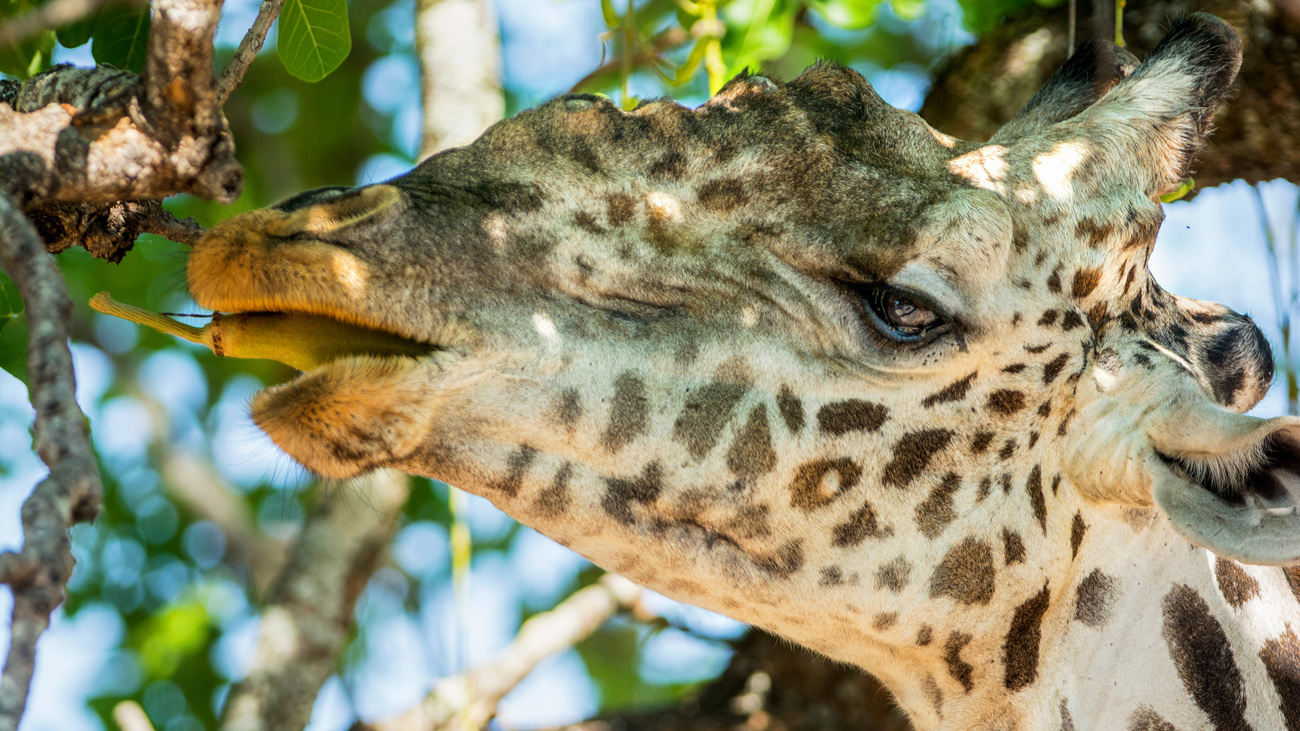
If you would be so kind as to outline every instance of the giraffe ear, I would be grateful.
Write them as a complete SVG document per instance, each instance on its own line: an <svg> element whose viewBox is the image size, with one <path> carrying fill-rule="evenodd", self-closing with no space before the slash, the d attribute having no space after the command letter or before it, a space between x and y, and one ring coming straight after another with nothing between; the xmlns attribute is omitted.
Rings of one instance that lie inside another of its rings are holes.
<svg viewBox="0 0 1300 731"><path fill-rule="evenodd" d="M1152 496L1177 532L1191 542L1204 547L1221 556L1252 564L1287 565L1300 564L1300 417L1278 417L1268 420L1237 414L1208 403L1184 413L1181 418L1149 433L1156 453L1147 461L1153 479Z"/></svg>
<svg viewBox="0 0 1300 731"><path fill-rule="evenodd" d="M1177 21L1153 52L1133 71L1100 100L1064 123L1046 132L1048 145L1073 138L1098 154L1097 176L1118 184L1134 187L1151 197L1176 189L1187 177L1195 157L1209 134L1214 113L1230 92L1241 62L1242 43L1233 26L1209 14L1197 13ZM1039 137L1025 143L1039 143Z"/></svg>
<svg viewBox="0 0 1300 731"><path fill-rule="evenodd" d="M994 135L990 142L996 144L1006 144L1037 133L1058 122L1074 117L1100 99L1138 66L1138 60L1133 54L1109 41L1091 39L1084 42L1017 114Z"/></svg>

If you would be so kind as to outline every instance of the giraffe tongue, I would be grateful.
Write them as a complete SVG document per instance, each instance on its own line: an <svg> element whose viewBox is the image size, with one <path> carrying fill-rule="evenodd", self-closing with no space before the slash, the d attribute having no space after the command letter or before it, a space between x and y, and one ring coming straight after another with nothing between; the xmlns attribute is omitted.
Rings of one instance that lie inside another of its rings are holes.
<svg viewBox="0 0 1300 731"><path fill-rule="evenodd" d="M218 355L237 358L274 360L304 371L344 357L358 355L402 356L418 357L433 352L435 347L378 330L348 323L327 316L292 312L251 312L213 315L211 321L202 327L194 327L146 310L115 301L104 291L91 298L90 305L95 310L206 346Z"/></svg>

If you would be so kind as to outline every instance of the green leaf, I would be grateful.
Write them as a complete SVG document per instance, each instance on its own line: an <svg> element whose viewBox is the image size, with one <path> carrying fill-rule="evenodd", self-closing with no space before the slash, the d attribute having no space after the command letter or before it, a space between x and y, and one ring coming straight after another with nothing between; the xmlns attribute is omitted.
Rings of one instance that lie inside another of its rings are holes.
<svg viewBox="0 0 1300 731"><path fill-rule="evenodd" d="M825 18L827 22L838 27L853 30L865 29L873 24L876 18L876 10L880 0L815 0L808 4Z"/></svg>
<svg viewBox="0 0 1300 731"><path fill-rule="evenodd" d="M111 6L101 11L95 20L91 52L96 62L139 73L144 70L149 32L151 25L151 11L147 6L138 10L125 6Z"/></svg>
<svg viewBox="0 0 1300 731"><path fill-rule="evenodd" d="M26 39L0 48L0 72L23 79L50 68L55 39L54 31L44 31Z"/></svg>
<svg viewBox="0 0 1300 731"><path fill-rule="evenodd" d="M1171 203L1183 198L1195 188L1195 183L1194 178L1189 177L1182 182L1178 188L1171 192L1160 196L1161 203Z"/></svg>
<svg viewBox="0 0 1300 731"><path fill-rule="evenodd" d="M26 358L28 337L28 330L25 315L20 314L0 319L0 369L15 377L26 385L28 381Z"/></svg>
<svg viewBox="0 0 1300 731"><path fill-rule="evenodd" d="M891 6L895 14L901 19L905 21L913 21L919 19L922 15L924 11L924 0L891 0Z"/></svg>
<svg viewBox="0 0 1300 731"><path fill-rule="evenodd" d="M346 0L286 0L280 12L277 51L285 68L290 74L309 82L319 81L338 67L349 54L351 46Z"/></svg>
<svg viewBox="0 0 1300 731"><path fill-rule="evenodd" d="M67 48L76 48L90 41L93 35L96 16L91 15L63 26L55 31L58 42Z"/></svg>

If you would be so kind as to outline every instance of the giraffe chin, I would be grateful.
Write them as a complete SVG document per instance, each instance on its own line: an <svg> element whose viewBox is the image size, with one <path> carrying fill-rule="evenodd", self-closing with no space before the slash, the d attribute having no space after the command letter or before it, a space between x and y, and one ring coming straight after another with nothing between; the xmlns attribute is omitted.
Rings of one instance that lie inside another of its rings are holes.
<svg viewBox="0 0 1300 731"><path fill-rule="evenodd" d="M399 462L422 445L437 413L436 402L441 393L447 361L455 356L441 352L420 359L403 356L356 356L336 360L312 370L283 385L271 387L255 396L251 404L252 419L285 453L311 471L330 479L344 479Z"/></svg>

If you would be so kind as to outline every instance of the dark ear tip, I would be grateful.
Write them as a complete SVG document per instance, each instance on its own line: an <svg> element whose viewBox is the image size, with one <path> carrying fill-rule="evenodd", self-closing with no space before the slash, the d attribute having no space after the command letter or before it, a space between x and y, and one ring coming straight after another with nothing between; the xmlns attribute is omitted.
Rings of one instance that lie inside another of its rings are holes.
<svg viewBox="0 0 1300 731"><path fill-rule="evenodd" d="M1167 54L1185 57L1197 66L1230 69L1233 77L1241 62L1242 48L1241 38L1231 24L1213 15L1198 12L1177 20L1152 54L1152 58Z"/></svg>

